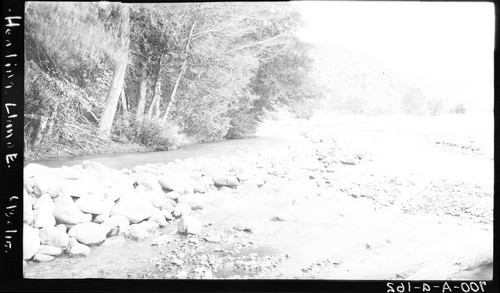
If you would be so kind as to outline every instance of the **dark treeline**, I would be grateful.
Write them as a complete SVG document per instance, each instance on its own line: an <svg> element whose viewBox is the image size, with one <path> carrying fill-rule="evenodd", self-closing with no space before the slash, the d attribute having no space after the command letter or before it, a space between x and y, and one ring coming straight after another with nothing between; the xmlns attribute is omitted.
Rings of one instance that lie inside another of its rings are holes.
<svg viewBox="0 0 500 293"><path fill-rule="evenodd" d="M312 64L308 45L299 41L295 35L302 24L299 14L287 3L162 3L154 4L31 2L26 5L25 118L25 143L27 152L35 153L61 146L88 149L113 141L139 144L154 149L171 149L187 141L206 141L227 138L238 138L252 135L267 111L283 107L299 112L322 97L309 76Z"/></svg>

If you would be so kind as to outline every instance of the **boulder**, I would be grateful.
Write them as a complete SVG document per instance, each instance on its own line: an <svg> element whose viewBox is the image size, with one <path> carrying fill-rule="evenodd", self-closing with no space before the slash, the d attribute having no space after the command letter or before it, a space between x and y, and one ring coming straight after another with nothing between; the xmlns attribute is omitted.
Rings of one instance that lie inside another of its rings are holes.
<svg viewBox="0 0 500 293"><path fill-rule="evenodd" d="M103 164L98 162L86 160L81 163L82 168L85 169L103 170L109 170L109 168Z"/></svg>
<svg viewBox="0 0 500 293"><path fill-rule="evenodd" d="M162 227L169 225L162 211L158 210L153 213L153 214L148 220Z"/></svg>
<svg viewBox="0 0 500 293"><path fill-rule="evenodd" d="M55 226L56 222L56 221L52 213L52 209L45 207L43 207L43 208L35 210L33 214L33 227L39 228L50 227Z"/></svg>
<svg viewBox="0 0 500 293"><path fill-rule="evenodd" d="M99 245L106 240L106 230L100 224L89 222L84 223L78 224L69 230L68 235L75 238L79 242L88 245Z"/></svg>
<svg viewBox="0 0 500 293"><path fill-rule="evenodd" d="M119 233L122 234L127 233L129 229L129 225L130 225L129 221L126 217L119 215L114 215L100 225L104 228L106 234L109 234L114 228L118 228Z"/></svg>
<svg viewBox="0 0 500 293"><path fill-rule="evenodd" d="M168 220L173 220L173 217L171 212L164 210L161 211L161 212L167 221Z"/></svg>
<svg viewBox="0 0 500 293"><path fill-rule="evenodd" d="M38 195L48 194L52 197L56 197L61 191L62 187L61 186L61 180L53 175L37 174L34 178L34 185L33 189L35 194Z"/></svg>
<svg viewBox="0 0 500 293"><path fill-rule="evenodd" d="M178 224L178 232L186 234L197 234L201 232L202 227L202 223L196 218L191 216L185 215L183 215Z"/></svg>
<svg viewBox="0 0 500 293"><path fill-rule="evenodd" d="M81 165L76 165L71 167L63 166L59 169L57 173L58 177L59 177L63 179L69 179L73 180L82 179L82 171L83 169Z"/></svg>
<svg viewBox="0 0 500 293"><path fill-rule="evenodd" d="M103 223L109 219L110 218L109 214L99 214L101 215L97 215L93 220L94 223L102 224Z"/></svg>
<svg viewBox="0 0 500 293"><path fill-rule="evenodd" d="M150 173L138 173L136 179L137 184L144 186L145 190L149 191L152 190L162 190L162 186L161 186L157 177L157 175Z"/></svg>
<svg viewBox="0 0 500 293"><path fill-rule="evenodd" d="M165 194L167 198L174 200L177 200L180 196L181 195L177 192L173 191L169 192L168 192Z"/></svg>
<svg viewBox="0 0 500 293"><path fill-rule="evenodd" d="M193 193L194 191L193 185L195 181L187 174L180 175L174 174L166 174L168 175L158 176L157 179L162 188L169 191L174 191L180 194Z"/></svg>
<svg viewBox="0 0 500 293"><path fill-rule="evenodd" d="M49 255L38 253L37 252L34 256L33 260L37 262L47 262L51 261L55 259L55 256Z"/></svg>
<svg viewBox="0 0 500 293"><path fill-rule="evenodd" d="M185 194L178 198L178 203L186 203L190 205L193 210L199 209L203 209L204 202L204 198L200 195L194 194Z"/></svg>
<svg viewBox="0 0 500 293"><path fill-rule="evenodd" d="M24 188L27 192L30 195L34 193L34 192L33 188L34 182L33 178L24 176L24 180L23 184Z"/></svg>
<svg viewBox="0 0 500 293"><path fill-rule="evenodd" d="M135 198L121 198L111 211L111 215L121 215L129 219L131 223L138 223L150 217L156 209L152 205L150 202Z"/></svg>
<svg viewBox="0 0 500 293"><path fill-rule="evenodd" d="M92 193L95 192L95 184L88 180L87 179L75 180L62 179L61 182L61 192L62 194L76 198L87 196L87 195Z"/></svg>
<svg viewBox="0 0 500 293"><path fill-rule="evenodd" d="M40 242L41 244L46 245L57 247L65 248L68 246L69 238L68 234L55 227L46 227L42 229L41 229L39 235L40 233Z"/></svg>
<svg viewBox="0 0 500 293"><path fill-rule="evenodd" d="M192 212L190 211L192 210L190 205L186 203L178 203L175 208L173 214L175 217L179 217L183 215L186 215Z"/></svg>
<svg viewBox="0 0 500 293"><path fill-rule="evenodd" d="M174 211L174 207L175 205L171 203L173 201L169 199L165 199L159 206L160 211L161 210L165 210L171 213Z"/></svg>
<svg viewBox="0 0 500 293"><path fill-rule="evenodd" d="M38 198L34 204L33 207L35 210L45 208L51 211L52 211L54 207L54 203L51 196L48 194L44 194Z"/></svg>
<svg viewBox="0 0 500 293"><path fill-rule="evenodd" d="M111 211L114 206L114 202L109 199L105 199L104 196L100 196L93 194L88 195L80 198L75 201L76 205L82 212L99 215L102 214L107 214L109 215Z"/></svg>
<svg viewBox="0 0 500 293"><path fill-rule="evenodd" d="M151 233L157 230L159 226L159 224L158 223L154 221L148 220L149 221L144 221L139 224L142 225L146 228L149 233ZM160 214L162 213L160 212L159 212ZM161 216L163 216L162 214Z"/></svg>
<svg viewBox="0 0 500 293"><path fill-rule="evenodd" d="M27 260L32 258L39 249L40 247L40 241L39 230L31 227L25 224L23 226L23 259Z"/></svg>
<svg viewBox="0 0 500 293"><path fill-rule="evenodd" d="M37 253L51 256L59 256L62 254L62 250L60 247L56 247L47 245L41 245Z"/></svg>
<svg viewBox="0 0 500 293"><path fill-rule="evenodd" d="M130 225L129 232L129 237L133 239L134 240L142 240L148 237L150 235L149 234L145 225L137 224L132 224L134 225Z"/></svg>
<svg viewBox="0 0 500 293"><path fill-rule="evenodd" d="M67 227L66 225L62 224L58 224L57 226L56 224L56 228L57 228L63 232L66 233L68 228Z"/></svg>
<svg viewBox="0 0 500 293"><path fill-rule="evenodd" d="M29 178L34 177L40 174L51 174L53 173L53 169L39 164L33 163L31 163L26 166L25 166L23 170L24 176L25 178Z"/></svg>
<svg viewBox="0 0 500 293"><path fill-rule="evenodd" d="M213 180L215 186L219 187L223 186L235 188L239 183L237 177L233 176L221 175L216 175L218 176L214 176Z"/></svg>
<svg viewBox="0 0 500 293"><path fill-rule="evenodd" d="M78 243L71 247L69 251L69 256L72 257L86 257L90 255L91 251L89 247L83 244Z"/></svg>
<svg viewBox="0 0 500 293"><path fill-rule="evenodd" d="M28 193L25 188L23 191L23 222L28 225L30 225L33 221L33 210L32 208L33 204L33 200L32 196L28 194Z"/></svg>
<svg viewBox="0 0 500 293"><path fill-rule="evenodd" d="M73 201L70 196L64 195L66 196L61 196L56 199L54 206L53 214L55 218L59 223L70 224L76 224L80 223L89 222L92 220L92 216L89 214L84 214L76 205Z"/></svg>
<svg viewBox="0 0 500 293"><path fill-rule="evenodd" d="M340 162L345 165L355 165L356 163L353 158L345 157L340 159Z"/></svg>

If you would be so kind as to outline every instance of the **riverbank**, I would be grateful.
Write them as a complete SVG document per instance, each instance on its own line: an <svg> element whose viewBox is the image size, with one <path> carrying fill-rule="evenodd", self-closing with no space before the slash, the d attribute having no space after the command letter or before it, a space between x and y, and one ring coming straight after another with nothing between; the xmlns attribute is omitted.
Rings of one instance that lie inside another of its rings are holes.
<svg viewBox="0 0 500 293"><path fill-rule="evenodd" d="M447 151L438 148L429 135L424 138L407 127L403 133L397 131L404 127L387 121L377 125L368 118L319 117L311 120L272 121L259 134L282 142L243 143L242 149L224 147L193 157L129 168L108 169L92 162L53 169L55 176L73 176L73 184L64 188L51 200L56 204L58 196L69 196L83 214L91 214L92 223L109 227L95 212L81 209L90 190L105 201L111 197L114 203L110 216L123 199L144 201L165 214L166 226L147 217L143 219L128 218L128 233L125 225L114 225L102 243L90 247L90 255L79 259L65 253L49 262L27 262L25 278L259 278L380 279L449 279L462 271L492 262L493 162L487 157ZM191 232L187 232L182 212L175 214L177 208L200 221ZM151 228L139 242L129 228L136 224ZM170 186L162 179L175 177L176 186ZM41 196L29 191L34 201L39 201ZM202 180L204 187L193 183ZM69 223L67 230L76 228Z"/></svg>

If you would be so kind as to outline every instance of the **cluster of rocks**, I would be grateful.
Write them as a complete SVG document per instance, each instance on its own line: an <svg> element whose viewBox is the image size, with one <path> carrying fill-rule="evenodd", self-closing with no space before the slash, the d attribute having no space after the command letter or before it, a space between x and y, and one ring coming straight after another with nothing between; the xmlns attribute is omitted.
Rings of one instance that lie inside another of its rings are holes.
<svg viewBox="0 0 500 293"><path fill-rule="evenodd" d="M49 261L64 253L72 257L88 256L91 252L90 246L101 245L107 237L121 235L136 240L143 240L160 227L177 222L178 233L197 234L202 230L202 224L196 215L203 209L208 193L219 190L234 189L240 184L262 187L274 177L293 179L294 175L301 176L297 169L307 172L327 172L333 163L354 164L360 157L338 158L338 149L332 141L318 145L307 149L290 148L286 151L280 151L252 154L240 153L235 156L223 156L216 158L203 158L179 160L166 164L150 164L138 166L131 169L114 170L96 162L88 161L72 167L51 168L31 163L24 168L24 260Z"/></svg>
<svg viewBox="0 0 500 293"><path fill-rule="evenodd" d="M220 164L215 165L195 164L200 168L187 168L181 162L140 166L132 169L113 170L97 162L87 161L73 167L51 168L36 164L30 164L24 168L24 200L23 259L40 262L49 261L65 253L72 257L88 256L91 251L90 246L101 245L109 236L122 235L135 240L141 240L147 237L158 228L178 219L178 232L188 234L197 234L202 230L202 224L196 216L196 210L203 209L204 199L203 193L220 188L235 188L239 183L238 178L230 174L226 174L229 168L221 168Z"/></svg>

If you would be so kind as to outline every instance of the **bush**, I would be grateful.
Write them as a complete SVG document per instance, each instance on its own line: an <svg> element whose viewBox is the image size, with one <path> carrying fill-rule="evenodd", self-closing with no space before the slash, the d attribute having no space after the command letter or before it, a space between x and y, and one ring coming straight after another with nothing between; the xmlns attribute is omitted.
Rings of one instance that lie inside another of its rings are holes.
<svg viewBox="0 0 500 293"><path fill-rule="evenodd" d="M456 104L455 106L450 109L450 113L460 114L464 114L466 113L466 109L464 105L462 104Z"/></svg>
<svg viewBox="0 0 500 293"><path fill-rule="evenodd" d="M432 99L427 102L427 110L430 115L437 115L442 113L444 107L444 103L442 99Z"/></svg>
<svg viewBox="0 0 500 293"><path fill-rule="evenodd" d="M366 106L366 102L362 97L358 96L350 96L345 99L344 104L344 108L354 114L360 114L364 112Z"/></svg>
<svg viewBox="0 0 500 293"><path fill-rule="evenodd" d="M118 117L115 122L113 134L119 136L121 141L124 137L130 141L149 147L151 147L157 150L166 150L175 149L182 145L189 143L185 136L179 133L178 129L175 125L171 124L164 125L156 121L152 120L136 121L134 116L127 119L122 118L124 117Z"/></svg>

